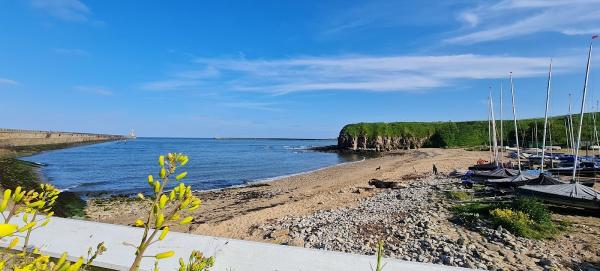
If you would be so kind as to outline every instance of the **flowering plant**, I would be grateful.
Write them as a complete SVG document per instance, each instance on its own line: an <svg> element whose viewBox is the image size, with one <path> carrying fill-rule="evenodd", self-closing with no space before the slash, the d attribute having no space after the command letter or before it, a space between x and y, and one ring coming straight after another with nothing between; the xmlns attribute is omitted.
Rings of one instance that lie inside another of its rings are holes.
<svg viewBox="0 0 600 271"><path fill-rule="evenodd" d="M61 191L49 184L41 184L39 189L24 191L20 186L13 190L5 189L0 204L0 240L5 238L11 240L6 250L0 253L0 271L7 268L17 271L66 271L89 270L94 260L106 250L104 243L99 243L95 250L90 248L86 259L79 257L77 261L71 262L67 260L68 255L64 252L59 259L53 260L48 256L40 253L39 249L29 245L31 232L48 224L54 213L52 209ZM161 155L158 159L159 169L158 180L151 175L148 176L148 183L151 187L153 192L148 198L141 193L137 195L148 205L148 215L135 221L135 226L144 228L143 236L138 245L130 245L135 247L135 258L129 270L138 270L142 259L146 257L155 257L155 270L158 270L158 261L175 255L175 251L166 251L149 256L144 254L149 246L166 238L170 228L175 225L185 225L192 222L194 218L190 214L201 206L202 201L192 193L191 187L179 182L187 176L187 172L177 173L177 169L186 165L189 159L186 155L178 153L170 153L165 156ZM214 265L214 257L205 258L201 252L193 251L187 263L181 257L179 271L200 271L207 270ZM179 184L169 191L165 190L172 176ZM19 218L23 220L22 227L14 221ZM17 249L19 243L23 244Z"/></svg>

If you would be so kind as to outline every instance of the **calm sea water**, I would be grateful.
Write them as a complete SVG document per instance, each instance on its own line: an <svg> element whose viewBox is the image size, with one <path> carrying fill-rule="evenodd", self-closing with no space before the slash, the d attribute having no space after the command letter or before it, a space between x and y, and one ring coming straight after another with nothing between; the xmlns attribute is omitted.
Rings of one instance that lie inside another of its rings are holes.
<svg viewBox="0 0 600 271"><path fill-rule="evenodd" d="M169 152L182 152L190 156L190 161L184 168L188 172L187 183L197 190L213 189L245 184L250 182L268 180L272 178L309 171L346 162L362 160L361 156L309 151L307 147L331 145L336 144L335 140L298 140L276 139L230 139L224 140L206 139L139 138L135 140L103 143L47 152L23 158L25 160L46 164L42 171L48 180L59 188L82 194L125 194L150 191L146 179L148 174L158 175L157 156Z"/></svg>

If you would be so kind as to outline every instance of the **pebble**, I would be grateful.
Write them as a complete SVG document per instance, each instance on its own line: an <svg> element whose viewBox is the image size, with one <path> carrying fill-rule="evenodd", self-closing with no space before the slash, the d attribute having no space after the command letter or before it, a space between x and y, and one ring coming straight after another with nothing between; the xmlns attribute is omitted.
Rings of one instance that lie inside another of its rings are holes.
<svg viewBox="0 0 600 271"><path fill-rule="evenodd" d="M442 190L458 189L458 179L425 177L399 189L388 189L366 199L360 199L356 205L332 210L323 210L307 216L298 217L288 216L260 226L265 232L265 236L274 239L291 237L290 245L369 255L375 254L378 241L384 240L384 256L410 261L426 262L471 268L491 270L538 270L542 267L562 268L555 259L545 256L544 246L533 247L534 242L525 238L515 236L501 227L494 229L482 223L461 226L450 222L452 214L449 208L454 204L446 199ZM449 236L449 231L455 232L454 238ZM350 190L355 193L360 193L361 189Z"/></svg>

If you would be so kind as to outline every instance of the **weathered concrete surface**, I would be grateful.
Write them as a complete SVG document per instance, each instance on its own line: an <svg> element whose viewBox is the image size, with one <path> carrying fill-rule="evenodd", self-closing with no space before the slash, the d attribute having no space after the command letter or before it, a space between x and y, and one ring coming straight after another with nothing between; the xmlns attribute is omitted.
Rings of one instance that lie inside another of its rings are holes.
<svg viewBox="0 0 600 271"><path fill-rule="evenodd" d="M8 129L0 128L0 148L47 145L56 144L69 144L86 143L124 139L126 137L119 135L96 134L86 133L60 132L54 131L36 131L26 130Z"/></svg>
<svg viewBox="0 0 600 271"><path fill-rule="evenodd" d="M245 271L267 271L271 270L286 271L329 271L333 270L354 271L369 271L376 261L375 256L368 256L254 242L172 232L164 240L153 245L148 249L146 256L170 250L175 251L176 256L160 261L159 266L160 270L177 270L179 257L187 258L193 250L198 250L209 256L215 256L216 264L212 271L224 271L228 270ZM47 226L35 230L31 237L31 244L40 248L41 252L53 256L58 256L64 252L72 256L70 260L75 260L80 256L85 256L89 247L95 247L99 242L104 242L108 250L95 260L95 265L116 270L127 270L133 259L135 249L125 243L137 244L141 237L143 229L125 226L62 218L53 218ZM385 266L384 270L418 271L422 270L441 271L450 270L470 270L462 268L389 259L384 259ZM142 261L141 270L153 270L154 258L148 257ZM6 247L11 238L3 238L8 240L0 240L0 246ZM15 218L15 222L21 222L20 218Z"/></svg>

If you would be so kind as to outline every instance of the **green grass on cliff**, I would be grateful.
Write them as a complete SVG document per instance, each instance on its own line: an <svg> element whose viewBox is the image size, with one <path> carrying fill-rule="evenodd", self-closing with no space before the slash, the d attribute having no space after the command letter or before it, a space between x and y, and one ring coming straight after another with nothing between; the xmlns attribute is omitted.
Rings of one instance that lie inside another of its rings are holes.
<svg viewBox="0 0 600 271"><path fill-rule="evenodd" d="M423 122L361 123L347 125L340 131L340 136L361 137L373 138L379 136L387 137L422 138L429 138L424 146L431 147L468 147L488 145L488 120L484 121L444 122ZM544 118L533 118L518 120L519 137L520 145L533 147L537 145L541 147ZM547 138L547 145L559 145L564 146L566 142L565 125L566 116L549 117L550 134ZM504 145L514 145L515 139L514 125L512 120L503 120ZM593 133L592 113L585 113L584 118L582 137L583 141L591 140ZM579 121L579 115L573 115L573 121L577 128ZM500 121L496 121L498 136L500 132ZM600 126L599 118L596 125ZM537 123L537 137L535 132ZM549 141L551 136L552 142ZM600 114L596 117L600 118Z"/></svg>

